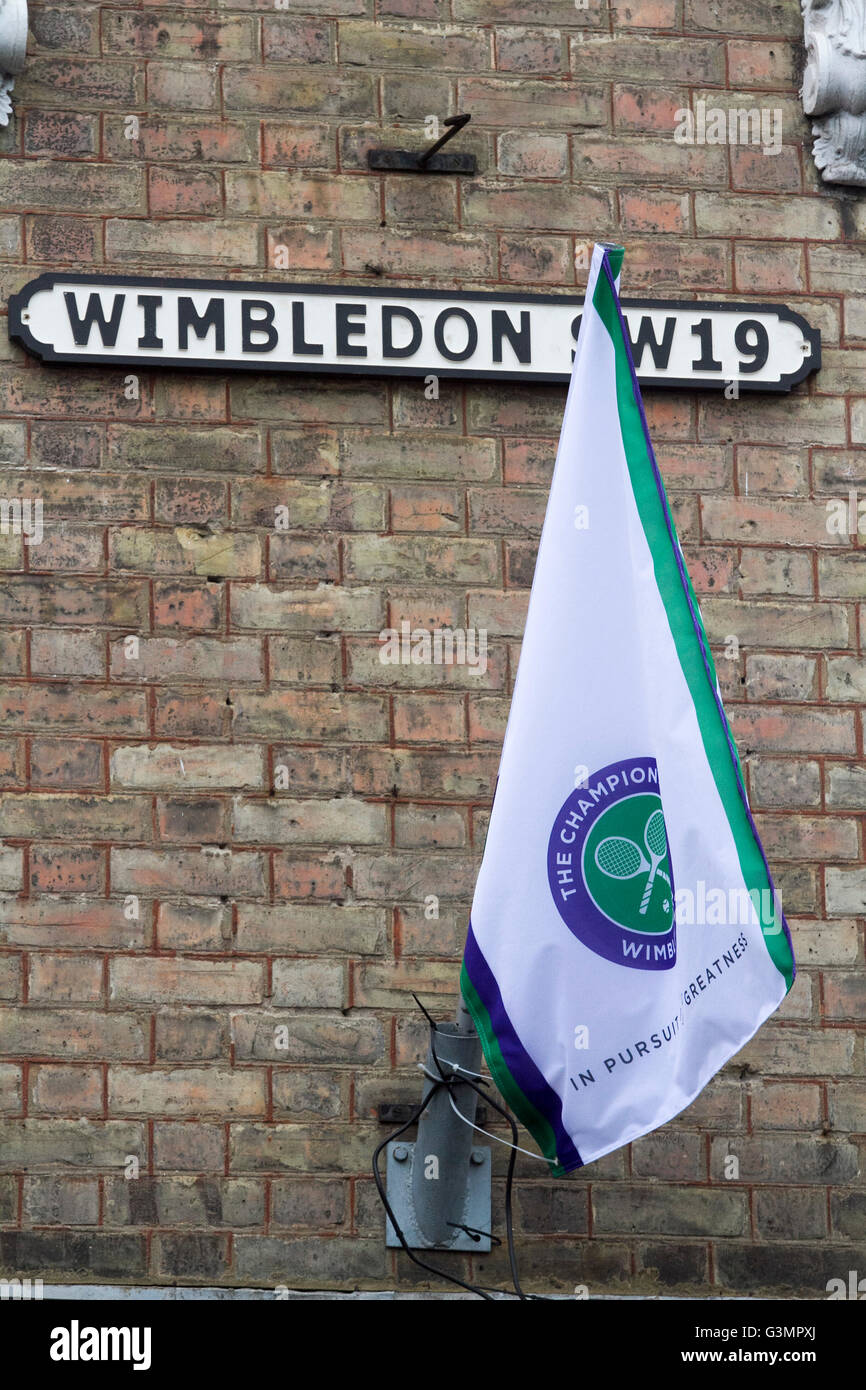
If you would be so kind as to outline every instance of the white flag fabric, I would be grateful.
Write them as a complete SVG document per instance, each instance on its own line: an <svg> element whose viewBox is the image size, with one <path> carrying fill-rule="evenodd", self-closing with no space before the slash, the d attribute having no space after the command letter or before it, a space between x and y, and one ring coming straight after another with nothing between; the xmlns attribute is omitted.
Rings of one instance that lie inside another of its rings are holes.
<svg viewBox="0 0 866 1390"><path fill-rule="evenodd" d="M791 941L748 804L742 771L720 697L716 673L648 433L618 293L623 249L596 245L533 584L522 651L465 951L461 986L498 1088L537 1141L555 1174L566 1173L662 1125L684 1109L779 1005L795 978Z"/></svg>

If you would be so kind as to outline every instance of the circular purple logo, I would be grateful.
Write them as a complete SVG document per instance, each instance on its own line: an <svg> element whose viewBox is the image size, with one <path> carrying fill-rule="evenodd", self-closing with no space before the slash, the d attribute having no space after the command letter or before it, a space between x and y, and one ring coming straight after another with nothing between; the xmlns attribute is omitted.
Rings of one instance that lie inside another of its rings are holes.
<svg viewBox="0 0 866 1390"><path fill-rule="evenodd" d="M590 950L616 964L644 970L667 970L676 962L675 891L656 761L649 757L637 757L610 764L591 775L571 793L554 821L548 848L548 879L556 906L566 926Z"/></svg>

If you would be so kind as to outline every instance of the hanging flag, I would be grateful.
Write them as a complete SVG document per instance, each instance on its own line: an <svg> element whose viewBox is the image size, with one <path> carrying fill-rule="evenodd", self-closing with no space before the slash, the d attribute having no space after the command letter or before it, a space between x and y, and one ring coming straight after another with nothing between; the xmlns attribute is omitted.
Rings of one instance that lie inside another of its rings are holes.
<svg viewBox="0 0 866 1390"><path fill-rule="evenodd" d="M778 1007L795 978L791 940L751 813L706 636L651 445L619 299L622 248L596 246L531 596L521 656L465 951L461 986L498 1088L538 1143L555 1174L565 1173L651 1131L681 1112Z"/></svg>

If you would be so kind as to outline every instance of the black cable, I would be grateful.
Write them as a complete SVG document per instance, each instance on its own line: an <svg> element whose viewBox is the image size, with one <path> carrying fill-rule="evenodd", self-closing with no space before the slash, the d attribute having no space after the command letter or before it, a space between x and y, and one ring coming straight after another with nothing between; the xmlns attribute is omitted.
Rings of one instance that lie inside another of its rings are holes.
<svg viewBox="0 0 866 1390"><path fill-rule="evenodd" d="M544 1296L524 1293L519 1279L513 1232L513 1208L512 1201L514 1173L518 1148L518 1129L512 1114L498 1103L488 1092L484 1091L471 1080L465 1079L465 1083L469 1086L509 1122L513 1134L506 1180L505 1205L506 1237L511 1275L517 1297L522 1301L548 1301Z"/></svg>
<svg viewBox="0 0 866 1390"><path fill-rule="evenodd" d="M443 1086L447 1087L448 1082L433 1082L431 1089L408 1121L393 1133L388 1136L377 1146L372 1159L373 1174L379 1196L403 1249L413 1263L433 1274L473 1293L487 1301L494 1301L486 1291L434 1266L428 1264L416 1256L409 1247L401 1228L388 1201L378 1165L378 1158L383 1148L402 1134L416 1122L434 1096Z"/></svg>
<svg viewBox="0 0 866 1390"><path fill-rule="evenodd" d="M445 1073L436 1052L435 1043L436 1024L422 1002L412 994L430 1026L430 1050L440 1080L427 1076L432 1082L431 1089L407 1121L378 1145L373 1155L372 1166L378 1194L404 1251L415 1264L429 1272L473 1293L488 1301L495 1301L488 1296L492 1293L511 1297L509 1292L471 1284L416 1257L410 1249L388 1201L378 1164L380 1151L414 1125L439 1089L447 1089L461 1119L470 1124L457 1108L453 1095L456 1084L469 1086L507 1120L511 1128L512 1141L506 1178L505 1201L506 1234L510 1269L516 1297L521 1301L546 1301L543 1296L524 1293L520 1283L513 1235L513 1181L516 1162L518 1131L516 1123L510 1112L496 1102L488 1092L467 1076ZM482 1085L487 1085L483 1078L478 1078Z"/></svg>

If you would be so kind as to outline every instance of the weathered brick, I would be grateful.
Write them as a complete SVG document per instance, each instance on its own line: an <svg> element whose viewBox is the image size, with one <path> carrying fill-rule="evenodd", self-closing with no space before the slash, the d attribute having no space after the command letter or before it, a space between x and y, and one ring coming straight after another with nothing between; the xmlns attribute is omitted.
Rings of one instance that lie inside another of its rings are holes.
<svg viewBox="0 0 866 1390"><path fill-rule="evenodd" d="M264 1213L263 1185L254 1181L201 1175L197 1177L155 1177L143 1176L134 1182L112 1179L105 1183L105 1201L106 1223L112 1226L141 1226L254 1227L262 1224Z"/></svg>
<svg viewBox="0 0 866 1390"><path fill-rule="evenodd" d="M262 1070L209 1067L173 1067L167 1070L110 1066L108 1080L110 1112L116 1115L171 1116L181 1115L256 1116L266 1112L266 1078Z"/></svg>
<svg viewBox="0 0 866 1390"><path fill-rule="evenodd" d="M754 756L750 761L750 785L754 804L759 807L819 806L821 801L821 783L820 768L817 762L787 757L774 759Z"/></svg>
<svg viewBox="0 0 866 1390"><path fill-rule="evenodd" d="M160 789L201 788L259 788L264 786L265 768L262 749L244 745L174 747L164 744L150 746L140 745L115 748L111 756L110 775L112 786L137 790L152 788Z"/></svg>
<svg viewBox="0 0 866 1390"><path fill-rule="evenodd" d="M104 1105L103 1084L103 1067L98 1065L83 1066L79 1065L72 1066L45 1064L31 1067L29 1075L30 1088L29 1101L29 1112L37 1114L79 1116L85 1115L98 1116L102 1114Z"/></svg>
<svg viewBox="0 0 866 1390"><path fill-rule="evenodd" d="M275 1226L284 1228L311 1227L324 1230L345 1224L348 1213L348 1196L345 1183L341 1181L292 1179L277 1179L272 1186L272 1220Z"/></svg>
<svg viewBox="0 0 866 1390"><path fill-rule="evenodd" d="M355 694L328 693L308 690L296 691L283 689L272 693L261 694L239 690L234 695L234 730L237 735L298 739L305 741L329 739L369 742L381 741L387 726L387 711L384 697Z"/></svg>
<svg viewBox="0 0 866 1390"><path fill-rule="evenodd" d="M0 592L4 605L4 621L16 624L51 623L63 626L104 625L132 628L147 625L147 586L140 580L61 579L40 575L0 577Z"/></svg>
<svg viewBox="0 0 866 1390"><path fill-rule="evenodd" d="M787 1027L783 1029L765 1027L731 1062L732 1069L747 1066L757 1072L772 1075L795 1075L819 1077L826 1074L850 1074L855 1070L854 1053L854 1033L838 1030L823 1032L815 1029Z"/></svg>
<svg viewBox="0 0 866 1390"><path fill-rule="evenodd" d="M77 265L99 262L102 258L100 242L101 228L98 222L80 217L64 218L44 215L27 218L25 233L29 259L38 262L71 262Z"/></svg>
<svg viewBox="0 0 866 1390"><path fill-rule="evenodd" d="M263 471L262 446L258 430L232 426L190 429L161 425L155 428L141 428L113 425L109 428L107 467L112 468L176 472L178 456L182 456L184 474L203 472Z"/></svg>
<svg viewBox="0 0 866 1390"><path fill-rule="evenodd" d="M225 176L227 206L236 214L271 217L284 215L286 204L303 207L305 215L328 221L343 222L371 222L376 215L376 190L372 182L348 176L299 176L291 173L263 171L255 173L244 170L228 169ZM292 82L281 73L281 88L285 92Z"/></svg>
<svg viewBox="0 0 866 1390"><path fill-rule="evenodd" d="M771 544L838 545L843 538L828 532L826 513L811 502L756 501L752 499L715 498L703 497L702 502L703 534L708 541L728 541L748 543L753 540Z"/></svg>
<svg viewBox="0 0 866 1390"><path fill-rule="evenodd" d="M106 14L103 29L103 44L105 52L154 56L164 59L193 58L210 62L222 60L245 59L252 57L256 47L254 21L246 17L234 17L201 19L195 16L149 12L114 10Z"/></svg>
<svg viewBox="0 0 866 1390"><path fill-rule="evenodd" d="M373 587L345 588L323 584L312 590L298 590L256 585L238 585L232 588L232 619L234 627L254 629L283 629L290 627L296 630L321 633L337 630L380 630L385 615L382 597Z"/></svg>
<svg viewBox="0 0 866 1390"><path fill-rule="evenodd" d="M237 843L249 842L259 844L289 843L324 844L349 842L360 844L379 844L385 841L385 808L348 798L331 801L296 801L284 799L254 800L245 801L236 797L233 814L233 835Z"/></svg>
<svg viewBox="0 0 866 1390"><path fill-rule="evenodd" d="M334 1064L371 1065L381 1060L384 1052L384 1039L381 1022L369 1016L345 1017L339 1014L267 1014L260 1010L253 1014L237 1014L232 1016L232 1029L236 1059L245 1061L312 1062L320 1064Z"/></svg>
<svg viewBox="0 0 866 1390"><path fill-rule="evenodd" d="M72 1277L68 1282L77 1282L76 1278L108 1282L115 1282L118 1278L143 1277L146 1267L146 1252L143 1238L99 1232L77 1233L73 1231L22 1230L0 1233L0 1265L10 1273L46 1275L49 1280Z"/></svg>
<svg viewBox="0 0 866 1390"><path fill-rule="evenodd" d="M205 847L199 851L111 849L112 885L120 892L140 893L145 896L158 896L172 892L187 893L195 896L236 895L262 896L265 885L263 857L256 853L233 853L227 849Z"/></svg>
<svg viewBox="0 0 866 1390"><path fill-rule="evenodd" d="M330 1284L336 1279L380 1281L385 1277L385 1255L381 1239L342 1238L339 1242L315 1238L303 1239L242 1235L234 1243L236 1266L240 1278L246 1283L279 1283L287 1279L295 1286L321 1287L323 1282Z"/></svg>
<svg viewBox="0 0 866 1390"><path fill-rule="evenodd" d="M0 1011L0 1050L12 1056L61 1057L95 1059L118 1057L141 1061L147 1053L146 1022L129 1013L26 1007L19 1009L5 1008Z"/></svg>
<svg viewBox="0 0 866 1390"><path fill-rule="evenodd" d="M68 1226L97 1225L99 1221L99 1184L95 1177L61 1177L53 1176L26 1178L24 1185L23 1207L29 1221L38 1226Z"/></svg>
<svg viewBox="0 0 866 1390"><path fill-rule="evenodd" d="M855 658L828 658L826 666L827 674L826 690L828 699L840 703L862 702L866 693L866 661Z"/></svg>
<svg viewBox="0 0 866 1390"><path fill-rule="evenodd" d="M206 213L219 215L223 209L222 185L219 173L210 171L193 171L183 168L163 170L154 168L148 168L148 201L152 213L165 215L189 213Z"/></svg>
<svg viewBox="0 0 866 1390"><path fill-rule="evenodd" d="M723 642L728 634L734 633L742 645L764 647L846 648L849 644L849 619L845 607L840 604L759 603L745 602L721 596L707 597L702 606L702 615L711 642Z"/></svg>
<svg viewBox="0 0 866 1390"><path fill-rule="evenodd" d="M225 1125L193 1121L177 1122L157 1121L153 1125L155 1166L160 1173L175 1171L222 1172L225 1152Z"/></svg>
<svg viewBox="0 0 866 1390"><path fill-rule="evenodd" d="M37 1002L51 1002L60 1004L77 1003L99 1003L103 996L102 961L98 956L56 956L41 954L32 958L29 975L28 999Z"/></svg>
<svg viewBox="0 0 866 1390"><path fill-rule="evenodd" d="M13 837L80 839L82 834L101 840L142 840L148 837L149 816L147 807L139 798L119 796L72 795L31 792L27 794L5 796L0 807L0 833Z"/></svg>
<svg viewBox="0 0 866 1390"><path fill-rule="evenodd" d="M712 1141L711 1170L715 1176L723 1173L725 1155L734 1153L740 1162L737 1182L758 1182L789 1179L796 1173L799 1181L813 1181L845 1183L855 1178L859 1170L856 1146L840 1141L823 1142L791 1136L762 1135L759 1139L743 1136L732 1139L717 1138Z"/></svg>
<svg viewBox="0 0 866 1390"><path fill-rule="evenodd" d="M264 981L261 965L246 961L207 961L174 957L167 960L136 956L118 958L111 961L109 969L109 998L120 1003L159 1003L186 1002L200 1004L247 1004L262 1001Z"/></svg>
<svg viewBox="0 0 866 1390"><path fill-rule="evenodd" d="M203 536L193 527L176 527L169 531L152 531L138 528L127 527L111 529L109 543L111 568L120 572L127 571L156 574L193 574L212 578L237 577L256 578L261 572L262 564L261 543L257 536L238 532L206 532Z"/></svg>
<svg viewBox="0 0 866 1390"><path fill-rule="evenodd" d="M418 273L433 275L457 271L471 277L486 278L493 274L496 256L495 243L491 237L471 232L460 232L426 236L418 232L394 229L379 231L350 231L342 235L343 258L346 268L356 273L369 273L369 266L375 266L377 274L398 276Z"/></svg>
<svg viewBox="0 0 866 1390"><path fill-rule="evenodd" d="M315 1120L344 1118L348 1108L347 1080L337 1075L305 1069L294 1071L279 1069L275 1070L272 1077L274 1113L293 1120ZM303 1220L298 1224L306 1224Z"/></svg>
<svg viewBox="0 0 866 1390"><path fill-rule="evenodd" d="M673 1212L668 1193L660 1187L626 1187L617 1185L596 1188L593 1194L593 1230L603 1234L629 1234L637 1232L662 1235L719 1236L746 1236L749 1232L749 1220L746 1194L696 1187L679 1189Z"/></svg>
<svg viewBox="0 0 866 1390"><path fill-rule="evenodd" d="M56 949L68 947L94 949L120 947L131 949L142 945L150 925L149 904L82 896L70 899L42 895L25 898L10 896L0 897L0 940L5 944Z"/></svg>
<svg viewBox="0 0 866 1390"><path fill-rule="evenodd" d="M21 1113L23 1093L21 1068L4 1062L0 1067L0 1114L17 1115ZM14 1205L5 1180L0 1185L0 1220L11 1221L17 1213L17 1193L15 1194Z"/></svg>
<svg viewBox="0 0 866 1390"><path fill-rule="evenodd" d="M241 903L238 908L238 949L248 952L266 952L270 954L291 954L317 951L329 955L345 953L351 955L382 954L386 940L385 915L380 909L350 905L343 906L315 905L254 906Z"/></svg>
<svg viewBox="0 0 866 1390"><path fill-rule="evenodd" d="M504 228L571 231L574 226L611 227L615 224L611 194L605 190L584 188L576 195L567 185L486 181L467 184L463 192L464 215L469 223Z"/></svg>
<svg viewBox="0 0 866 1390"><path fill-rule="evenodd" d="M827 911L833 916L861 915L866 897L866 869L845 869L832 867L825 870L825 884Z"/></svg>
<svg viewBox="0 0 866 1390"><path fill-rule="evenodd" d="M322 1008L341 1008L346 1006L348 999L346 968L343 963L311 959L305 960L294 959L275 961L273 966L271 1003L276 1007L299 1008L317 1007Z"/></svg>
<svg viewBox="0 0 866 1390"><path fill-rule="evenodd" d="M256 266L259 259L257 228L241 221L218 222L212 219L206 223L167 219L158 222L117 218L107 220L105 225L106 253L109 260L128 261L135 263L189 261L195 263Z"/></svg>
<svg viewBox="0 0 866 1390"><path fill-rule="evenodd" d="M110 165L70 163L35 159L21 162L4 161L0 169L0 202L6 210L61 212L89 212L97 205L103 213L143 213L145 208L145 190L143 170Z"/></svg>

